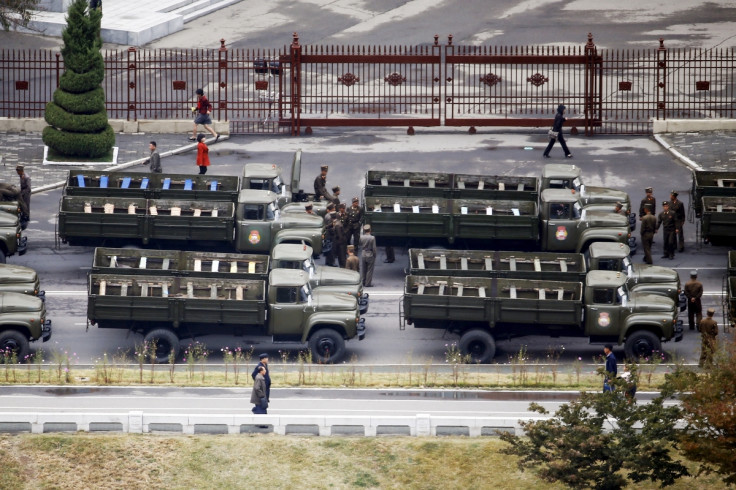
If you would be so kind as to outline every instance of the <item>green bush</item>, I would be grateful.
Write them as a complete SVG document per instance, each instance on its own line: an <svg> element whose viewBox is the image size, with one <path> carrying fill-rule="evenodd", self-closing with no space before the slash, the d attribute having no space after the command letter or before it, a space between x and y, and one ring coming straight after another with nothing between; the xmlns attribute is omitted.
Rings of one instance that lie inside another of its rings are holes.
<svg viewBox="0 0 736 490"><path fill-rule="evenodd" d="M105 111L92 114L79 114L66 111L53 102L49 102L46 107L45 116L46 123L58 129L71 132L85 132L94 133L102 131L108 124L108 119Z"/></svg>
<svg viewBox="0 0 736 490"><path fill-rule="evenodd" d="M60 90L56 90L53 95L53 102L58 106L66 111L81 114L91 114L105 111L105 97L103 88L99 87L92 91L81 94L74 94Z"/></svg>
<svg viewBox="0 0 736 490"><path fill-rule="evenodd" d="M65 71L60 78L59 83L59 88L67 92L80 94L91 91L100 86L104 78L104 69L96 70L86 73L77 73L70 70Z"/></svg>
<svg viewBox="0 0 736 490"><path fill-rule="evenodd" d="M64 57L64 66L66 70L70 70L76 73L85 73L101 69L104 71L104 61L99 51L91 50L86 50L83 52L70 54Z"/></svg>
<svg viewBox="0 0 736 490"><path fill-rule="evenodd" d="M102 132L96 133L76 133L62 132L55 128L50 126L44 128L42 136L44 143L58 153L70 156L90 158L94 158L99 157L105 154L114 146L115 140L115 135L109 124Z"/></svg>

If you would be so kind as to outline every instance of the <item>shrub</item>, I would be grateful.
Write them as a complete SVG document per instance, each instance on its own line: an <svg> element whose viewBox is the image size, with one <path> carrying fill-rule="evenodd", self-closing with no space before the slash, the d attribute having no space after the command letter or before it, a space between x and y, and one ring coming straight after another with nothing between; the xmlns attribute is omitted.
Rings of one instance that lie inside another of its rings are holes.
<svg viewBox="0 0 736 490"><path fill-rule="evenodd" d="M115 135L109 124L102 132L96 133L77 133L63 132L51 126L44 128L42 136L44 141L49 147L62 154L70 156L89 158L96 158L106 154L114 144L115 140Z"/></svg>

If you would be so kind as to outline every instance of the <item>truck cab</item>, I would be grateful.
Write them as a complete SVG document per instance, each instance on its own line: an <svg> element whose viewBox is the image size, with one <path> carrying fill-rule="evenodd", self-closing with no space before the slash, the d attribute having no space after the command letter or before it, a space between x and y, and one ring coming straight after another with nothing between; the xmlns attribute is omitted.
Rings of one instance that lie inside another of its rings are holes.
<svg viewBox="0 0 736 490"><path fill-rule="evenodd" d="M236 248L242 253L270 253L273 246L279 243L305 243L311 246L317 254L322 252L323 219L318 216L287 214L283 216L278 207L278 201L279 195L269 190L257 190L245 189L240 191L236 211Z"/></svg>
<svg viewBox="0 0 736 490"><path fill-rule="evenodd" d="M687 305L687 301L681 286L679 275L672 269L664 267L645 264L633 264L629 254L630 250L628 246L620 243L604 242L595 242L589 248L587 258L589 270L605 270L626 273L628 290L633 293L644 293L661 295L671 298L679 307L680 311L684 311Z"/></svg>
<svg viewBox="0 0 736 490"><path fill-rule="evenodd" d="M29 341L35 341L41 339L44 343L51 338L51 320L46 319L45 304L40 298L15 292L0 292L0 350L7 352L11 351L15 352L18 362L23 362L29 351Z"/></svg>
<svg viewBox="0 0 736 490"><path fill-rule="evenodd" d="M365 335L364 320L360 318L356 297L344 294L325 291L316 291L312 289L308 274L303 270L273 269L269 275L268 298L268 329L275 341L295 341L308 342L315 362L337 362L345 356L345 340L357 337L361 341Z"/></svg>
<svg viewBox="0 0 736 490"><path fill-rule="evenodd" d="M368 313L369 295L364 293L359 273L354 271L340 268L321 266L315 265L312 248L307 245L289 244L278 244L273 249L271 263L273 269L279 268L301 270L305 271L308 275L311 286L313 290L325 291L352 295L359 300L360 310L361 315Z"/></svg>
<svg viewBox="0 0 736 490"><path fill-rule="evenodd" d="M586 335L594 342L611 342L624 343L627 357L633 359L648 356L661 349L661 341L674 338L679 342L682 338L682 322L677 320L678 310L671 299L658 295L630 292L627 287L627 276L621 272L605 271L590 271L586 277L584 295L585 319L584 326Z"/></svg>
<svg viewBox="0 0 736 490"><path fill-rule="evenodd" d="M0 263L6 263L6 258L17 253L21 255L25 254L27 246L27 237L22 236L22 230L18 216L10 212L0 212Z"/></svg>
<svg viewBox="0 0 736 490"><path fill-rule="evenodd" d="M595 241L626 243L630 235L627 217L619 214L590 210L581 204L576 193L567 189L557 189L553 188L543 190L540 196L540 221L542 241L542 249L546 251L573 252L579 253L585 250Z"/></svg>
<svg viewBox="0 0 736 490"><path fill-rule="evenodd" d="M45 291L40 290L40 282L36 271L28 267L15 265L4 264L0 266L0 291L5 292L12 292L40 297L39 298L45 301Z"/></svg>

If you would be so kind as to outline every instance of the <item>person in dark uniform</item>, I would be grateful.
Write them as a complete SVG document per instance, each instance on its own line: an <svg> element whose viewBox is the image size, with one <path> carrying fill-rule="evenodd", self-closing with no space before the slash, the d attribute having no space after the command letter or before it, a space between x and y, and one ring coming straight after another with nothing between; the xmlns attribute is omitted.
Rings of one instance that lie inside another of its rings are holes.
<svg viewBox="0 0 736 490"><path fill-rule="evenodd" d="M644 216L644 210L646 205L649 205L651 208L651 215L656 218L656 199L653 195L653 188L648 186L645 190L646 196L641 201L639 211L640 221L642 221Z"/></svg>
<svg viewBox="0 0 736 490"><path fill-rule="evenodd" d="M614 206L614 212L617 214L624 215L622 216L627 216L627 213L623 210L623 206L621 202L616 202Z"/></svg>
<svg viewBox="0 0 736 490"><path fill-rule="evenodd" d="M360 205L358 197L353 197L351 207L346 210L347 217L346 218L346 231L348 235L348 244L352 239L352 244L356 249L356 255L358 252L358 248L360 240L360 236L363 219L363 210Z"/></svg>
<svg viewBox="0 0 736 490"><path fill-rule="evenodd" d="M663 210L659 215L657 221L657 232L662 227L663 231L664 245L663 243L664 251L662 258L674 259L674 254L676 246L676 221L675 213L669 209L670 205L669 201L662 202Z"/></svg>
<svg viewBox="0 0 736 490"><path fill-rule="evenodd" d="M270 391L271 383L270 372L268 366L269 356L265 353L259 355L259 362L252 373L252 377L254 381L261 367L265 368L266 372L265 372L264 376L266 387L266 397L267 401L270 401Z"/></svg>
<svg viewBox="0 0 736 490"><path fill-rule="evenodd" d="M670 208L675 214L675 222L678 246L678 252L684 252L684 242L683 227L686 217L685 208L683 202L677 199L678 193L674 190L672 190L670 196L670 202L671 200Z"/></svg>
<svg viewBox="0 0 736 490"><path fill-rule="evenodd" d="M339 196L341 192L340 186L336 186L332 188L332 195L333 197L332 202L339 208L340 204L341 204Z"/></svg>
<svg viewBox="0 0 736 490"><path fill-rule="evenodd" d="M610 385L610 381L616 378L617 374L617 361L615 356L612 351L612 345L607 343L604 347L604 353L606 357L605 362L605 368L606 374L604 379L603 392L613 391L613 387Z"/></svg>
<svg viewBox="0 0 736 490"><path fill-rule="evenodd" d="M687 298L687 305L689 328L690 330L694 330L696 325L700 325L702 318L702 309L701 298L703 294L703 286L701 282L697 280L697 271L693 269L690 273L690 280L685 283L684 292Z"/></svg>
<svg viewBox="0 0 736 490"><path fill-rule="evenodd" d="M558 107L553 124L552 131L557 133L556 139L551 137L547 146L543 154L543 157L550 158L549 153L555 142L558 140L564 152L566 158L572 158L572 155L567 146L564 137L563 138L562 126L566 120L564 116L566 109L564 105L560 104Z"/></svg>
<svg viewBox="0 0 736 490"><path fill-rule="evenodd" d="M644 251L644 262L651 265L653 262L651 254L651 249L654 236L657 230L657 219L651 212L652 207L648 204L644 206L644 214L641 218L641 227L640 231L643 249Z"/></svg>
<svg viewBox="0 0 736 490"><path fill-rule="evenodd" d="M716 347L716 338L718 334L718 327L717 323L713 318L715 312L713 308L709 308L707 311L707 317L700 322L699 327L701 334L701 354L699 362L699 367L704 367L705 365L712 366L713 357Z"/></svg>
<svg viewBox="0 0 736 490"><path fill-rule="evenodd" d="M345 204L338 205L339 211L333 222L334 242L335 254L337 258L338 266L345 269L347 257L347 234L345 230L345 224L346 217L345 208Z"/></svg>
<svg viewBox="0 0 736 490"><path fill-rule="evenodd" d="M250 410L255 414L267 414L267 409L268 405L266 388L265 377L266 369L261 366L256 368L256 375L254 378L254 384L251 395L250 402L255 406Z"/></svg>
<svg viewBox="0 0 736 490"><path fill-rule="evenodd" d="M361 251L360 260L360 268L361 276L364 287L372 287L372 280L375 263L375 258L377 254L376 242L375 238L371 234L371 227L367 223L363 228L364 233L361 237L359 247Z"/></svg>
<svg viewBox="0 0 736 490"><path fill-rule="evenodd" d="M328 166L324 164L321 168L321 173L315 179L314 184L315 200L319 200L323 198L328 201L333 201L333 196L329 192L326 187L326 179L328 171Z"/></svg>
<svg viewBox="0 0 736 490"><path fill-rule="evenodd" d="M21 211L19 219L22 229L26 229L28 223L30 219L31 182L31 178L25 173L24 165L20 164L16 166L16 171L20 179L20 185L19 206Z"/></svg>
<svg viewBox="0 0 736 490"><path fill-rule="evenodd" d="M336 245L334 223L337 214L335 211L335 205L331 201L327 206L326 214L324 218L325 234L325 239L326 243L324 248L325 258L325 265L335 267Z"/></svg>

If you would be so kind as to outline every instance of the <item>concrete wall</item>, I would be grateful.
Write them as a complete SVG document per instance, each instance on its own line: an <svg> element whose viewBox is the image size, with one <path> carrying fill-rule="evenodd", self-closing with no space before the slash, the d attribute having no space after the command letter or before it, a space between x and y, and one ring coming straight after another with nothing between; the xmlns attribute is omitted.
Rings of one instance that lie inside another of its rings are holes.
<svg viewBox="0 0 736 490"><path fill-rule="evenodd" d="M672 119L668 120L653 120L653 134L690 132L703 131L715 131L719 130L736 131L736 119Z"/></svg>
<svg viewBox="0 0 736 490"><path fill-rule="evenodd" d="M141 120L137 121L115 120L108 121L116 133L162 133L166 134L183 133L192 133L193 119L187 119L185 120ZM2 117L0 120L0 132L40 132L48 125L43 118L12 118ZM229 123L226 121L213 121L213 128L218 134L229 135L230 133ZM199 125L199 131L203 133L203 127Z"/></svg>
<svg viewBox="0 0 736 490"><path fill-rule="evenodd" d="M72 0L39 0L38 6L37 10L53 12L67 12Z"/></svg>

